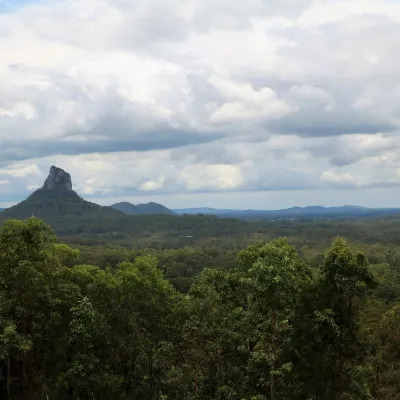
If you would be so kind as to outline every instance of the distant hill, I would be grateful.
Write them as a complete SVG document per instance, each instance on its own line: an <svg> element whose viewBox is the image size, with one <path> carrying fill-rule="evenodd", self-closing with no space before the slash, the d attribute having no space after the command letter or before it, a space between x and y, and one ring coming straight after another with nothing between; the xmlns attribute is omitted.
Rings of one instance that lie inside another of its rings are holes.
<svg viewBox="0 0 400 400"><path fill-rule="evenodd" d="M112 205L111 208L115 209L124 213L128 215L155 215L164 214L173 215L174 213L166 207L160 204L152 202L145 204L141 204L135 205L131 203L127 202L121 202Z"/></svg>
<svg viewBox="0 0 400 400"><path fill-rule="evenodd" d="M80 218L81 224L90 224L94 221L105 221L110 219L121 218L125 217L122 213L109 207L104 207L84 200L73 190L70 175L61 169L56 167L52 167L43 187L35 191L25 200L16 205L2 211L0 215L0 222L9 219L25 219L34 216L44 220L51 225L57 230L64 230L68 231L68 226L73 226L75 221Z"/></svg>
<svg viewBox="0 0 400 400"><path fill-rule="evenodd" d="M369 209L355 206L333 207L295 207L283 210L238 210L203 208L178 210L182 217L175 214L128 215L111 207L105 207L83 200L73 189L70 175L59 168L52 167L44 185L19 204L0 212L0 224L10 218L25 219L33 215L42 219L52 226L55 232L66 243L93 245L101 243L113 243L141 248L170 249L188 246L208 246L229 249L242 248L246 243L268 240L278 236L285 236L293 238L297 244L304 244L304 232L308 232L306 237L318 244L321 237L331 239L339 234L358 240L383 240L393 243L399 243L398 229L400 219L400 209ZM362 218L344 224L339 218L348 220L354 217L370 217L379 216L379 220L368 222ZM165 211L163 206L150 203L150 209L154 212ZM129 205L136 210L143 212L143 205ZM399 217L385 219L380 217L399 213ZM149 208L147 203L145 210Z"/></svg>
<svg viewBox="0 0 400 400"><path fill-rule="evenodd" d="M131 215L135 214L137 213L137 209L136 205L132 204L128 202L119 202L121 203L117 203L110 206L112 208L120 211L126 214Z"/></svg>
<svg viewBox="0 0 400 400"><path fill-rule="evenodd" d="M317 219L323 220L335 218L349 219L355 217L388 216L400 213L400 209L370 209L356 206L328 207L311 206L307 207L297 207L281 210L238 210L203 208L175 210L177 214L187 214L180 217L160 204L152 203L137 205L127 203L119 204L120 210L110 207L104 207L84 200L73 190L71 178L68 173L56 167L52 167L43 187L32 193L27 199L16 205L0 212L0 224L7 219L25 219L32 216L40 218L50 224L58 235L75 243L107 243L111 240L117 240L130 245L134 244L139 247L154 246L174 248L201 243L205 239L218 246L222 245L221 238L227 247L262 239L266 239L278 236L298 236L298 229L303 230L309 226L315 236L321 235L317 229L327 229L337 235L342 225L340 221L320 221L316 226L312 220ZM363 235L363 227L363 222L343 225L346 234L352 237ZM289 224L285 220L309 220L309 223L305 222ZM389 230L387 236L399 240ZM397 224L398 218L393 218L393 224ZM125 215L133 211L134 215Z"/></svg>
<svg viewBox="0 0 400 400"><path fill-rule="evenodd" d="M192 214L205 214L228 218L236 218L248 220L258 219L263 220L288 219L314 219L323 218L327 219L336 218L349 218L368 217L387 216L400 214L400 208L368 208L350 205L335 207L311 206L303 207L294 207L286 209L276 210L252 210L218 209L203 207L205 208L172 209L177 215Z"/></svg>
<svg viewBox="0 0 400 400"><path fill-rule="evenodd" d="M80 216L87 218L95 217L102 218L113 216L121 216L122 214L116 210L98 205L84 200L75 191L63 191L41 188L32 193L27 199L3 211L1 215L2 220L11 218L20 219L24 219L33 216L35 216L49 222L55 219L65 219L68 224L68 217L71 216L75 217Z"/></svg>

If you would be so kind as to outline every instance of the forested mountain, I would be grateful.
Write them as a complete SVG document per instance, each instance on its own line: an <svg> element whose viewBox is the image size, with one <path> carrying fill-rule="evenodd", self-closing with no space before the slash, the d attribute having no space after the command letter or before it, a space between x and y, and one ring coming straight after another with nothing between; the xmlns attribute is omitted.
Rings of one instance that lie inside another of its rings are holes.
<svg viewBox="0 0 400 400"><path fill-rule="evenodd" d="M0 216L0 222L9 219L25 219L34 216L40 218L49 223L58 231L69 230L68 226L75 220L79 219L81 227L91 221L101 221L102 224L106 224L108 220L116 219L125 217L122 213L109 207L105 207L83 200L72 188L71 176L62 169L52 166L49 174L42 188L38 189L34 192L25 200L3 211Z"/></svg>
<svg viewBox="0 0 400 400"><path fill-rule="evenodd" d="M135 232L136 224L133 220L129 220L125 214L116 207L105 207L87 201L81 198L72 188L71 176L62 169L52 166L43 187L35 191L25 200L16 205L4 210L0 216L0 222L9 219L25 219L31 216L35 216L42 219L51 225L56 232L60 234L99 233L122 231L127 231ZM154 203L142 204L136 206L126 203L137 211L137 215L173 214L170 210L159 204Z"/></svg>
<svg viewBox="0 0 400 400"><path fill-rule="evenodd" d="M182 242L189 243L209 237L227 237L239 234L242 240L248 236L254 239L254 235L263 227L241 221L229 219L221 219L215 216L178 216L165 214L151 215L127 215L110 207L105 207L85 201L73 191L58 190L42 188L36 191L21 203L3 211L0 215L0 222L10 219L17 219L21 220L35 216L50 224L57 234L70 237L76 241L80 237L92 237L96 241L100 239L107 240L124 240L129 241L134 240L145 245L152 243L164 243L170 247L180 246Z"/></svg>
<svg viewBox="0 0 400 400"><path fill-rule="evenodd" d="M347 237L354 241L369 243L400 243L400 218L394 217L363 219L300 219L292 221L287 218L263 221L263 220L246 221L230 218L220 218L214 215L185 215L181 216L165 214L153 215L127 215L110 207L105 207L83 200L77 193L70 189L72 185L70 175L53 166L44 186L36 191L24 201L0 213L0 222L10 219L25 219L33 215L49 223L57 234L63 237L64 242L79 244L109 243L125 245L134 243L138 248L151 247L157 249L176 249L188 246L220 248L226 250L236 250L255 241L266 241L284 235L299 248L304 245L313 246L320 243L325 246L338 235Z"/></svg>
<svg viewBox="0 0 400 400"><path fill-rule="evenodd" d="M103 223L110 219L120 218L124 217L122 213L109 207L105 207L83 200L76 192L53 189L41 188L32 193L27 199L16 205L4 210L0 216L0 220L13 218L18 219L25 219L31 216L36 216L44 220L54 226L58 230L65 226L65 227L74 220L79 219L82 225L89 221L99 220Z"/></svg>
<svg viewBox="0 0 400 400"><path fill-rule="evenodd" d="M135 205L131 203L127 202L121 202L112 205L111 208L118 210L128 215L153 215L166 214L173 215L174 213L166 207L162 205L157 203L151 202L145 204L141 204Z"/></svg>

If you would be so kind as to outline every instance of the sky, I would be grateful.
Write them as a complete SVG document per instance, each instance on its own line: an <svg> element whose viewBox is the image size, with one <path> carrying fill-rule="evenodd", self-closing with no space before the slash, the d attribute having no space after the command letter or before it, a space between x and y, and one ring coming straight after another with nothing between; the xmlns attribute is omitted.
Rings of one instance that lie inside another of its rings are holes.
<svg viewBox="0 0 400 400"><path fill-rule="evenodd" d="M52 164L71 173L74 189L85 198L103 205L119 201L144 202L157 201L173 208L207 206L225 208L279 209L296 205L335 205L354 204L373 207L400 207L400 2L396 0L144 0L0 0L0 208L19 202L43 183Z"/></svg>

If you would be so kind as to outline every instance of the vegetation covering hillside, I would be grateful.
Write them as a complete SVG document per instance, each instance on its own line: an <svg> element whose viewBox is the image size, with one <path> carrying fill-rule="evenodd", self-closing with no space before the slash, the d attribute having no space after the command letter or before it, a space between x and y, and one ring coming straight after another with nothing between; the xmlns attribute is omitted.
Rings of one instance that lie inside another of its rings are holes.
<svg viewBox="0 0 400 400"><path fill-rule="evenodd" d="M371 264L365 255L339 237L324 249L325 255L313 266L307 262L311 248L303 246L299 252L284 238L253 244L235 252L207 248L166 250L122 248L114 245L81 247L80 251L57 242L50 227L36 218L25 221L7 220L0 229L0 399L181 399L185 400L202 399L397 399L400 392L400 347L398 336L400 321L400 248L393 244L363 245L373 257ZM192 265L197 276L185 294L171 286L171 279L187 272L186 265ZM109 265L92 265L96 259Z"/></svg>
<svg viewBox="0 0 400 400"><path fill-rule="evenodd" d="M35 216L50 224L57 234L72 237L91 238L107 240L120 240L126 242L136 239L144 244L143 239L148 243L155 242L162 244L167 241L171 244L176 243L189 243L212 236L217 237L234 235L240 232L241 239L247 236L252 237L259 227L236 220L226 219L220 219L214 216L186 216L178 217L165 214L153 215L128 216L109 207L102 207L83 200L74 192L60 192L52 190L39 189L24 201L13 207L2 212L0 216L0 222L9 219L25 219L31 216Z"/></svg>
<svg viewBox="0 0 400 400"><path fill-rule="evenodd" d="M19 219L24 219L35 216L44 220L49 223L59 232L68 232L79 233L80 227L89 224L93 221L97 221L97 223L106 225L109 220L117 220L124 217L122 213L109 207L103 207L93 203L84 200L71 190L62 190L46 189L42 188L35 191L25 200L18 204L3 211L0 216L0 221L12 218ZM79 220L80 224L75 231L71 231L70 225L73 225L74 220Z"/></svg>
<svg viewBox="0 0 400 400"><path fill-rule="evenodd" d="M400 244L400 217L345 220L338 219L330 220L310 220L244 221L228 218L221 218L211 215L186 215L180 216L163 214L157 215L141 215L129 216L109 207L104 207L85 201L73 191L63 191L44 189L39 189L24 201L0 213L0 222L9 219L25 219L33 215L46 221L64 241L73 244L98 244L111 243L124 246L134 245L139 248L176 249L191 246L204 248L209 247L235 251L254 241L267 241L280 236L288 237L290 242L298 248L306 245L312 248L317 245L327 246L339 234L355 242L370 243L385 243Z"/></svg>
<svg viewBox="0 0 400 400"><path fill-rule="evenodd" d="M160 204L152 203L137 205L122 202L118 206L122 211L109 207L105 207L86 201L71 189L72 183L70 174L59 168L52 166L43 187L34 192L24 201L0 213L0 222L10 219L24 219L35 216L45 221L66 242L77 245L111 244L130 247L133 243L136 248L169 249L177 249L189 247L210 248L228 251L236 251L255 241L267 241L280 236L285 236L298 248L308 246L312 248L316 245L327 246L338 235L345 236L356 242L369 243L387 243L400 244L400 217L344 219L310 218L291 220L286 217L271 221L256 218L252 221L245 221L234 218L219 218L215 215L205 214L194 215L186 214L178 216ZM320 207L298 208L280 211L301 213L305 210L331 210ZM137 215L126 215L131 208L143 214ZM344 209L357 210L366 210L359 207L348 206Z"/></svg>
<svg viewBox="0 0 400 400"><path fill-rule="evenodd" d="M127 202L117 203L112 205L111 207L124 213L130 215L147 215L168 214L173 215L174 213L166 207L160 204L152 202L145 204L141 204L135 205L131 203Z"/></svg>

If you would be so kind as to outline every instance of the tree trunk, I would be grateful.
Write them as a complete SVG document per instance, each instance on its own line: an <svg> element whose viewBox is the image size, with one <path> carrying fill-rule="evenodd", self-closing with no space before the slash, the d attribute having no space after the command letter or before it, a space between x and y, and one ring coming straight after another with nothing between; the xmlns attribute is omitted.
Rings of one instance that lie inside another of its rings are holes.
<svg viewBox="0 0 400 400"><path fill-rule="evenodd" d="M273 368L270 373L270 400L274 400L275 398L275 394L274 381Z"/></svg>
<svg viewBox="0 0 400 400"><path fill-rule="evenodd" d="M11 382L11 367L10 358L8 354L7 359L7 381L6 385L7 389L7 394L8 400L11 400L11 386L10 388Z"/></svg>
<svg viewBox="0 0 400 400"><path fill-rule="evenodd" d="M338 385L337 389L340 394L343 389L343 374L344 364L343 343L344 319L343 313L345 304L344 301L344 296L343 291L341 288L340 299L340 316L339 337L339 358Z"/></svg>

